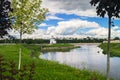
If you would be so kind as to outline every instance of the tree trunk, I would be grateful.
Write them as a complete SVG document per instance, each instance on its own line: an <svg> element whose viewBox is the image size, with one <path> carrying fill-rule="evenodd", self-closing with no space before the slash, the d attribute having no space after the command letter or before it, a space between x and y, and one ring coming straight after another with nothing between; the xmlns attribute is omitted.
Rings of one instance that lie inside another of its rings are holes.
<svg viewBox="0 0 120 80"><path fill-rule="evenodd" d="M20 70L21 64L21 48L19 48L19 59L18 70Z"/></svg>
<svg viewBox="0 0 120 80"><path fill-rule="evenodd" d="M22 41L22 26L21 24L20 31L20 40L19 42L21 45Z"/></svg>
<svg viewBox="0 0 120 80"><path fill-rule="evenodd" d="M111 32L111 17L109 17L109 21L108 22L109 26L108 33L108 39L107 52L107 80L110 80L110 44Z"/></svg>
<svg viewBox="0 0 120 80"><path fill-rule="evenodd" d="M20 46L19 51L19 61L18 66L18 70L20 70L21 66L21 58L22 50ZM22 26L21 24L20 33L20 38L19 43L21 46L22 40Z"/></svg>

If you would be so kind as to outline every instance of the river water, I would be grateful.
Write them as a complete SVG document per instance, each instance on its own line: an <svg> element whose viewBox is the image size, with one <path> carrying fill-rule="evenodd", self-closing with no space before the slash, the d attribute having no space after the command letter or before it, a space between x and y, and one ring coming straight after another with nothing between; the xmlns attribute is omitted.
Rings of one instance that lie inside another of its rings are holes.
<svg viewBox="0 0 120 80"><path fill-rule="evenodd" d="M90 44L83 44L85 45L81 45L80 44L81 48L72 49L71 51L67 52L46 52L40 55L40 58L48 60L51 60L56 61L60 63L69 65L73 67L75 67L81 69L85 68L91 70L95 71L95 70L105 75L106 74L107 56L102 53L103 51L102 49L97 46L99 45L94 44L90 45L92 44L88 45ZM110 72L110 76L116 80L120 80L120 68L119 70L120 64L120 58L118 57L111 57L110 60L111 61L110 64L111 68Z"/></svg>

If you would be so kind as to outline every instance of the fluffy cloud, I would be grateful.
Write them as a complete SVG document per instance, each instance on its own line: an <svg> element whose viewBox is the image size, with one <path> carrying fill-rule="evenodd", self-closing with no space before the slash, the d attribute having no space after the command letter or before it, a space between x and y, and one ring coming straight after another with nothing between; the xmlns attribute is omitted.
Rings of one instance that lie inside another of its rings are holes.
<svg viewBox="0 0 120 80"><path fill-rule="evenodd" d="M34 39L41 38L45 37L42 35L45 35L46 31L45 31L41 29L35 29L33 33L31 34L23 34L23 38L29 38Z"/></svg>
<svg viewBox="0 0 120 80"><path fill-rule="evenodd" d="M62 38L66 37L67 38L71 37L76 38L83 38L88 36L92 37L107 38L108 30L107 28L101 27L98 23L94 22L91 22L86 20L74 19L66 21L63 20L65 19L56 16L56 13L61 14L61 13L64 14L74 14L80 16L80 17L83 16L83 18L94 17L96 17L96 12L95 7L92 7L89 2L91 1L89 0L43 0L42 7L45 7L49 9L49 12L46 17L47 21L51 20L55 20L59 21L57 24L57 26L52 26L48 25L45 23L40 24L39 27L43 27L46 26L49 28L45 30L40 29L36 30L31 34L25 34L24 33L23 38L50 38L52 36ZM120 31L118 27L119 26L116 26L112 28L112 37L116 36L120 36ZM15 37L19 38L19 32L16 32L12 31L11 30L10 35L17 36Z"/></svg>
<svg viewBox="0 0 120 80"><path fill-rule="evenodd" d="M12 30L8 30L9 35L12 35L14 37L19 38L19 31L15 31L14 29Z"/></svg>
<svg viewBox="0 0 120 80"><path fill-rule="evenodd" d="M90 22L86 20L74 19L67 21L62 21L57 23L57 26L52 26L47 28L49 29L45 30L41 30L43 29L34 30L36 31L31 34L24 34L23 37L26 38L45 38L45 36L49 37L53 36L57 36L62 37L60 36L65 37L70 37L74 36L75 38L75 36L80 37L78 33L78 36L76 32L79 32L80 29L93 29L101 27L100 26L100 25L94 22ZM39 26L45 26L48 24L43 23Z"/></svg>
<svg viewBox="0 0 120 80"><path fill-rule="evenodd" d="M45 23L42 23L38 25L39 27L48 26L50 26Z"/></svg>
<svg viewBox="0 0 120 80"><path fill-rule="evenodd" d="M36 31L31 34L24 34L23 37L24 38L38 39L41 38L45 39L49 39L53 36L56 38L61 38L59 39L66 38L84 38L90 36L88 37L101 38L107 38L108 30L109 29L105 28L102 27L90 29L89 31L85 32L84 31L82 35L80 34L75 33L66 35L62 34L55 34L54 32L56 28L57 27L52 26L54 27L51 27L47 30L46 31L41 29L35 30ZM116 30L118 31L112 29L112 36L111 34L112 38L113 38L117 36L117 37L120 36L120 30ZM15 37L19 38L19 33L17 32L12 31L11 30L10 35L16 36Z"/></svg>
<svg viewBox="0 0 120 80"><path fill-rule="evenodd" d="M48 16L47 14L46 20L65 20L62 18L60 18L56 16L53 14L51 15L50 13Z"/></svg>
<svg viewBox="0 0 120 80"><path fill-rule="evenodd" d="M49 27L48 30L50 32L50 30L52 34L66 35L71 34L71 35L75 33L80 29L85 28L83 29L88 28L96 28L100 27L99 24L98 24L94 22L89 22L85 20L84 21L79 19L71 19L73 20L65 21L58 22L58 25L55 27ZM50 33L49 33L49 34L50 34Z"/></svg>
<svg viewBox="0 0 120 80"><path fill-rule="evenodd" d="M92 16L90 17L96 16L96 12L94 7L91 6L89 2L91 1L87 0L75 0L77 1L73 0L43 0L42 6L48 8L51 14L52 13L53 14L58 13L73 14L75 14L81 16Z"/></svg>
<svg viewBox="0 0 120 80"><path fill-rule="evenodd" d="M107 38L108 36L108 29L103 27L99 27L99 28L88 30L90 31L86 32L87 35L92 37L101 38ZM120 36L120 29L117 28L117 25L115 29L113 27L111 30L111 38L118 37Z"/></svg>
<svg viewBox="0 0 120 80"><path fill-rule="evenodd" d="M49 35L53 34L54 35L53 31L54 32L56 28L57 27L53 26L51 28L50 26L46 32L46 34L51 34Z"/></svg>
<svg viewBox="0 0 120 80"><path fill-rule="evenodd" d="M113 30L118 30L120 28L117 26L112 27Z"/></svg>
<svg viewBox="0 0 120 80"><path fill-rule="evenodd" d="M87 31L89 32L86 33L90 35L88 36L92 36L102 38L107 38L108 30L106 28L100 27L98 28Z"/></svg>

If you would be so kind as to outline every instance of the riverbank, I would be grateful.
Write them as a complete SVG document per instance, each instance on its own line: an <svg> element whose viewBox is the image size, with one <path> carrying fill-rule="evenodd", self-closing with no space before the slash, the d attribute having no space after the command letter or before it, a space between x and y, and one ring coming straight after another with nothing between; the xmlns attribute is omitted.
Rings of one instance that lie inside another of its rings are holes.
<svg viewBox="0 0 120 80"><path fill-rule="evenodd" d="M75 46L79 46L86 45L97 45L98 46L102 43L69 43Z"/></svg>
<svg viewBox="0 0 120 80"><path fill-rule="evenodd" d="M41 52L48 52L59 51L61 52L70 51L71 49L78 48L81 46L76 46L71 44L49 44L41 47Z"/></svg>
<svg viewBox="0 0 120 80"><path fill-rule="evenodd" d="M110 56L113 57L120 57L120 43L111 43L110 46ZM107 54L107 43L103 43L98 47L101 47L103 49L103 53L106 54Z"/></svg>
<svg viewBox="0 0 120 80"><path fill-rule="evenodd" d="M29 49L24 46L20 45L0 45L0 55L3 55L7 63L8 62L12 60L17 63L18 63L18 56L20 46L22 49L22 67L24 63L25 64L27 64L28 65L32 63L33 61L35 64L35 71L34 80L106 80L106 78L100 74L96 73L98 72L93 72L85 70L81 70L74 68L61 64L60 64L56 62L44 60L36 58L32 58L30 55L31 53L34 49L39 50L35 48L39 48L39 46L30 46L33 48ZM28 80L26 77L25 80ZM28 44L28 46L26 45L28 48L29 46Z"/></svg>
<svg viewBox="0 0 120 80"><path fill-rule="evenodd" d="M67 44L69 43L65 44L61 43L63 44L29 44L29 47L28 44L24 44L25 47L29 49L32 49L34 53L35 52L51 52L56 51L59 52L57 51L62 52L66 52L67 50L67 52L71 50L72 49L81 47L79 46L74 45L72 44ZM34 46L34 47L33 48L33 46Z"/></svg>

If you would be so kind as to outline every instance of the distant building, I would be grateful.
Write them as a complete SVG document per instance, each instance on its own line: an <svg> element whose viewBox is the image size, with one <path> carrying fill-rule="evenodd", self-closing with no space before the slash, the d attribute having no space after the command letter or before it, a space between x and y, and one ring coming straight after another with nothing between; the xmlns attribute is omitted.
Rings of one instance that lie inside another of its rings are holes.
<svg viewBox="0 0 120 80"><path fill-rule="evenodd" d="M53 38L51 39L50 40L50 44L56 44L56 40Z"/></svg>
<svg viewBox="0 0 120 80"><path fill-rule="evenodd" d="M120 40L111 40L111 43L120 43ZM107 43L109 41L103 41L103 43Z"/></svg>

